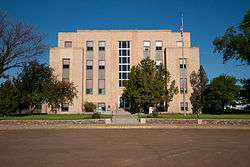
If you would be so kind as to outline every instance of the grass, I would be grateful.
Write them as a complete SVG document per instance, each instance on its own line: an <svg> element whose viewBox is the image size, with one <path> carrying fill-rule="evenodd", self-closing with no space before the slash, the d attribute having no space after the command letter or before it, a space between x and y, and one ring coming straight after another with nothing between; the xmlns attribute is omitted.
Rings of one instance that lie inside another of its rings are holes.
<svg viewBox="0 0 250 167"><path fill-rule="evenodd" d="M200 117L200 119L250 119L250 114L201 114ZM158 118L175 119L197 119L197 116L193 114L188 114L185 116L182 114L143 114L139 117L144 118Z"/></svg>
<svg viewBox="0 0 250 167"><path fill-rule="evenodd" d="M24 115L8 116L0 117L0 120L75 120L88 119L92 119L92 114L50 114L48 115ZM101 113L100 118L110 118L113 116L110 114L102 114Z"/></svg>

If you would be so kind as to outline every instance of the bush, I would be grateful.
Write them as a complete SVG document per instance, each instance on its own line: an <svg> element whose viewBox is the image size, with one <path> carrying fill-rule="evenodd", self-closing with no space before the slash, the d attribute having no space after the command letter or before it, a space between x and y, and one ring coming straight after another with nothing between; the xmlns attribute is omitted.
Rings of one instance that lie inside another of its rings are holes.
<svg viewBox="0 0 250 167"><path fill-rule="evenodd" d="M92 116L93 119L100 119L101 118L101 114L99 113L94 113Z"/></svg>
<svg viewBox="0 0 250 167"><path fill-rule="evenodd" d="M90 102L85 102L84 105L85 112L94 112L96 108L96 105L94 103Z"/></svg>

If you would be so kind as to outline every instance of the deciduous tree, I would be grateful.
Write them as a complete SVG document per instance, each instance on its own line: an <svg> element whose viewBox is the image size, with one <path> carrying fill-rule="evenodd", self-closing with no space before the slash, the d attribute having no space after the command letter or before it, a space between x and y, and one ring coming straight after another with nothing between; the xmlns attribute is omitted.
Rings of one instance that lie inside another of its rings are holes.
<svg viewBox="0 0 250 167"><path fill-rule="evenodd" d="M11 22L6 15L2 12L0 12L0 78L4 76L4 73L8 70L13 68L22 67L26 66L28 62L32 61L37 60L37 58L43 54L47 47L46 46L43 42L44 36L33 29L33 27L22 22L14 23Z"/></svg>
<svg viewBox="0 0 250 167"><path fill-rule="evenodd" d="M233 26L228 28L225 33L222 37L216 37L213 42L214 47L215 47L214 51L217 53L221 53L223 56L224 63L225 62L231 59L241 60L242 62L246 62L249 66L250 62L250 10L249 12L248 10L239 26L235 27Z"/></svg>
<svg viewBox="0 0 250 167"><path fill-rule="evenodd" d="M210 109L211 108L215 110L224 110L225 106L228 105L232 104L234 101L238 100L240 91L240 86L236 84L238 82L237 81L234 77L226 75L221 75L218 77L214 78L211 82L207 87L205 92L205 96L206 104L210 105ZM219 107L221 108L216 108Z"/></svg>

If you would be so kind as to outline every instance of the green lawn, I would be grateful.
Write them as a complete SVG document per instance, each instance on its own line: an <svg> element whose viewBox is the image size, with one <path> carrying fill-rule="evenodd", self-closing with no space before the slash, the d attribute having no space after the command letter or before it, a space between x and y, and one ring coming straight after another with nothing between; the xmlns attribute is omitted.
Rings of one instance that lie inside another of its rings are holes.
<svg viewBox="0 0 250 167"><path fill-rule="evenodd" d="M50 114L48 115L27 115L21 116L23 115L17 116L8 116L0 117L0 120L77 120L86 119L90 119L92 118L92 114ZM100 114L101 118L110 118L113 116L110 114Z"/></svg>
<svg viewBox="0 0 250 167"><path fill-rule="evenodd" d="M200 117L200 119L250 119L250 114L201 114ZM185 116L182 114L159 114L158 113L157 118L175 119L197 119L197 116L192 114L189 114ZM146 118L155 118L156 116L157 115L149 114L144 114L139 117Z"/></svg>

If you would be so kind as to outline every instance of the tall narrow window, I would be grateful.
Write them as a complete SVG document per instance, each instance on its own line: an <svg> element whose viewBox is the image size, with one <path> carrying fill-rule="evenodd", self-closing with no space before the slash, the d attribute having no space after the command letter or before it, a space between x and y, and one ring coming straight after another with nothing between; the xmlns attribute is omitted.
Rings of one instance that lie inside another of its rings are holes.
<svg viewBox="0 0 250 167"><path fill-rule="evenodd" d="M93 41L87 41L86 44L86 49L87 47L86 52L86 94L91 95L93 94Z"/></svg>
<svg viewBox="0 0 250 167"><path fill-rule="evenodd" d="M99 67L98 83L98 94L100 95L104 95L105 93L105 52L106 42L104 41L99 41L98 46L99 44L99 65L98 63Z"/></svg>
<svg viewBox="0 0 250 167"><path fill-rule="evenodd" d="M186 92L184 93L187 93L187 78L180 78L180 93L184 94L182 93ZM186 91L184 91L184 90L185 90Z"/></svg>
<svg viewBox="0 0 250 167"><path fill-rule="evenodd" d="M64 43L64 47L67 48L73 47L72 46L72 41L65 41Z"/></svg>
<svg viewBox="0 0 250 167"><path fill-rule="evenodd" d="M124 87L126 83L129 78L130 68L130 56L131 58L130 51L130 41L119 41L119 87Z"/></svg>
<svg viewBox="0 0 250 167"><path fill-rule="evenodd" d="M163 53L164 55L163 50L163 42L161 41L156 41L156 47L155 51L156 49L156 54L155 59L157 67L158 66L163 63Z"/></svg>
<svg viewBox="0 0 250 167"><path fill-rule="evenodd" d="M150 41L144 41L143 44L144 58L146 58L150 57Z"/></svg>
<svg viewBox="0 0 250 167"><path fill-rule="evenodd" d="M184 106L184 102L180 102L180 107L181 111L184 111L185 108L185 111L188 111L188 101L187 103L186 101Z"/></svg>
<svg viewBox="0 0 250 167"><path fill-rule="evenodd" d="M62 68L63 66L62 73L62 80L68 82L69 81L69 77L70 63L70 59L66 58L63 58L62 61Z"/></svg>
<svg viewBox="0 0 250 167"><path fill-rule="evenodd" d="M183 59L181 58L179 59L180 65L181 70L182 68L186 68L186 59L185 58Z"/></svg>

